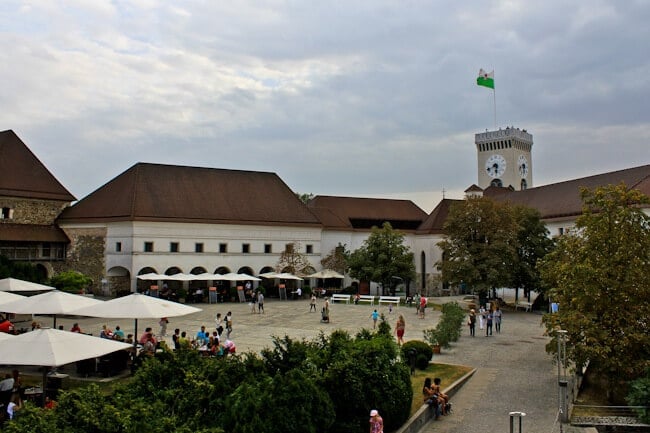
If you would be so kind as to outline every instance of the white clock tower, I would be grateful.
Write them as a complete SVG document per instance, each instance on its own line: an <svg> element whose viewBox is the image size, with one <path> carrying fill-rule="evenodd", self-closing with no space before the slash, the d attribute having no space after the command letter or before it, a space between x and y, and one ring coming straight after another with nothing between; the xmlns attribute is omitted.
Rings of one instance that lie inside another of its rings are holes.
<svg viewBox="0 0 650 433"><path fill-rule="evenodd" d="M531 154L533 142L533 136L525 130L520 130L519 128L507 127L507 128L475 134L475 141L478 158L478 185L483 189L492 186L511 187L515 190L523 190L533 186L532 175L532 165Z"/></svg>

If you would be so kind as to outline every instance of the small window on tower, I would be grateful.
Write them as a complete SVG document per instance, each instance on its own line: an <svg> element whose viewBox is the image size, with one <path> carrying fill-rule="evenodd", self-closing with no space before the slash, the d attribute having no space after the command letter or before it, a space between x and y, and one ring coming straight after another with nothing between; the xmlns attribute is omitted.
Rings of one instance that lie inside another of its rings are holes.
<svg viewBox="0 0 650 433"><path fill-rule="evenodd" d="M13 217L13 209L12 209L8 207L3 207L1 208L0 219L12 219Z"/></svg>

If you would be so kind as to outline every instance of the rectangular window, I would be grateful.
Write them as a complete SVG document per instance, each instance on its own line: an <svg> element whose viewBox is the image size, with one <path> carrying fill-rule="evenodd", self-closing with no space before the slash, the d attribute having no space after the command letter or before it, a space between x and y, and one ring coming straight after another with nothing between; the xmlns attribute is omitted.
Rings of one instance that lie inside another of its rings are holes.
<svg viewBox="0 0 650 433"><path fill-rule="evenodd" d="M179 243L177 242L171 242L170 245L170 252L175 253L179 252Z"/></svg>
<svg viewBox="0 0 650 433"><path fill-rule="evenodd" d="M8 207L2 207L1 210L0 215L0 219L12 219L13 217L13 209L12 209Z"/></svg>
<svg viewBox="0 0 650 433"><path fill-rule="evenodd" d="M264 252L265 254L269 254L272 253L272 244L265 244L264 247Z"/></svg>
<svg viewBox="0 0 650 433"><path fill-rule="evenodd" d="M250 253L250 244L242 244L242 253L246 253L244 254Z"/></svg>
<svg viewBox="0 0 650 433"><path fill-rule="evenodd" d="M48 242L44 242L42 245L42 256L45 257L50 257L51 251L51 244Z"/></svg>
<svg viewBox="0 0 650 433"><path fill-rule="evenodd" d="M144 252L153 252L154 248L154 246L153 242L144 242Z"/></svg>
<svg viewBox="0 0 650 433"><path fill-rule="evenodd" d="M202 243L195 243L195 252L198 253L203 253L204 251L204 244Z"/></svg>
<svg viewBox="0 0 650 433"><path fill-rule="evenodd" d="M307 244L306 247L306 253L309 254L313 254L313 245L309 244Z"/></svg>
<svg viewBox="0 0 650 433"><path fill-rule="evenodd" d="M122 243L120 242L116 242L115 245L115 251L117 252L121 252L122 250Z"/></svg>
<svg viewBox="0 0 650 433"><path fill-rule="evenodd" d="M558 229L559 233L560 236L564 234L564 229L565 228L561 227Z"/></svg>
<svg viewBox="0 0 650 433"><path fill-rule="evenodd" d="M285 252L289 254L293 253L294 251L294 244L292 243L285 245Z"/></svg>
<svg viewBox="0 0 650 433"><path fill-rule="evenodd" d="M219 246L219 253L227 253L227 244L225 243L220 243Z"/></svg>

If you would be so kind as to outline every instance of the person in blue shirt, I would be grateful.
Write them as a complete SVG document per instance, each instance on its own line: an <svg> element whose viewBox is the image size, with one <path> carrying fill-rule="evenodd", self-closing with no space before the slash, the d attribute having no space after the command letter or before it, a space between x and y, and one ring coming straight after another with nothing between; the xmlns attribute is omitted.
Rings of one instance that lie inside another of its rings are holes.
<svg viewBox="0 0 650 433"><path fill-rule="evenodd" d="M371 317L373 321L373 329L377 328L376 327L377 321L379 317L379 314L377 310L376 309L371 313Z"/></svg>
<svg viewBox="0 0 650 433"><path fill-rule="evenodd" d="M197 332L196 339L198 346L202 346L207 344L209 340L209 335L206 331L205 326L201 326L200 330Z"/></svg>

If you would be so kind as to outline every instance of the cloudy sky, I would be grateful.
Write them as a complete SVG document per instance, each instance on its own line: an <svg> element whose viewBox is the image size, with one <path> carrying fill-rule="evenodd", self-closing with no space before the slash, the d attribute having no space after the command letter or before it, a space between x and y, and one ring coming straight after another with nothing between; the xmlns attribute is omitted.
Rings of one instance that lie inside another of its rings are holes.
<svg viewBox="0 0 650 433"><path fill-rule="evenodd" d="M294 191L313 194L407 198L429 212L442 197L462 198L462 191L478 179L474 134L495 127L492 90L475 85L479 68L495 69L497 125L525 128L533 134L534 185L538 185L650 163L650 2L646 0L455 1L376 0L362 1L258 0L254 1L74 0L1 0L0 5L0 107L0 130L13 129L62 183L80 199L138 162L146 162L276 172Z"/></svg>

